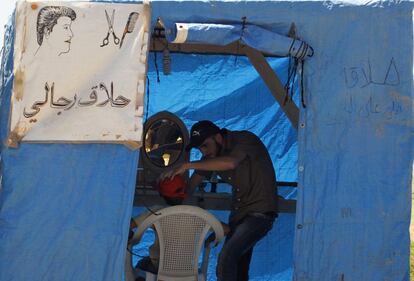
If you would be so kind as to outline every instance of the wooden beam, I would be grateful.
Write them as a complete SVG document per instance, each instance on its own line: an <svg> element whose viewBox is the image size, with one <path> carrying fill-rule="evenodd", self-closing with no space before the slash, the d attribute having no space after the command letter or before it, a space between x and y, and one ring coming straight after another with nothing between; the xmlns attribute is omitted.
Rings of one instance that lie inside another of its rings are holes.
<svg viewBox="0 0 414 281"><path fill-rule="evenodd" d="M220 45L198 44L194 44L180 43L181 44L168 43L165 38L152 38L150 45L150 51L154 52L162 52L166 48L173 53L201 54L208 55L225 55L246 56L246 53L242 49L242 45L236 41L230 44L222 46ZM267 57L281 57L272 54L262 53Z"/></svg>
<svg viewBox="0 0 414 281"><path fill-rule="evenodd" d="M281 82L268 63L266 59L263 54L259 51L248 46L242 46L242 51L246 53L250 61L260 75L271 92L288 118L291 122L294 128L298 128L299 113L299 109L294 102L290 99L285 103L286 92Z"/></svg>

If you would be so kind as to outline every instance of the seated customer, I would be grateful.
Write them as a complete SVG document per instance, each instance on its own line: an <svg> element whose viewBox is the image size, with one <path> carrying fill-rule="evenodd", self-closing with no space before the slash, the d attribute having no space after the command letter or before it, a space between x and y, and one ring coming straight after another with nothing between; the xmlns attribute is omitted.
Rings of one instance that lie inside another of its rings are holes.
<svg viewBox="0 0 414 281"><path fill-rule="evenodd" d="M157 188L160 194L163 198L168 206L172 206L177 205L181 205L183 201L187 196L186 191L186 184L182 177L177 176L170 180L164 180L160 182ZM149 256L143 258L138 262L137 266L141 269L152 273L157 274L158 270L159 260L159 243L157 234L155 231L155 239L154 244L150 246L149 251ZM165 207L164 206L157 205L159 206L153 206L143 213L131 219L130 226L129 241L134 234L133 229L139 227L145 219L153 213Z"/></svg>

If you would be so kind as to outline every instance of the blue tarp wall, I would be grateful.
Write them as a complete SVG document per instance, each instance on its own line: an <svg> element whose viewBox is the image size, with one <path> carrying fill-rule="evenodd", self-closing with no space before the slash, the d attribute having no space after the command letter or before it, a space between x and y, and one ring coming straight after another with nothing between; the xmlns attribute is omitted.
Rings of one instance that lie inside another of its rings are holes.
<svg viewBox="0 0 414 281"><path fill-rule="evenodd" d="M258 247L252 270L253 280L287 280L292 274L296 281L327 280L409 280L409 232L413 151L413 44L412 3L398 1L355 3L323 1L249 1L237 2L215 1L155 1L151 3L153 23L160 16L168 26L175 22L240 23L242 17L246 17L248 22L285 35L291 22L295 22L300 36L314 48L315 54L305 65L305 99L307 107L301 111L298 139L257 75L243 58L215 57L173 55L173 75L161 78L161 83L156 84L150 58L150 86L149 113L169 109L183 118L187 125L199 119L212 119L222 126L250 129L257 133L270 148L280 180L298 180L298 208L295 223L292 216L283 215L269 236ZM1 137L2 183L0 194L0 280L121 280L128 224L131 212L138 153L119 145L21 144L18 150L3 146L6 135L12 79L12 36L6 39L5 85L1 97ZM286 61L269 61L282 76L286 69ZM294 227L295 231L293 260L291 252ZM300 157L295 161L296 148Z"/></svg>
<svg viewBox="0 0 414 281"><path fill-rule="evenodd" d="M120 280L123 269L128 226L131 212L138 157L138 151L132 151L121 145L99 144L20 144L19 149L11 149L4 146L7 135L11 91L13 82L12 68L13 58L13 44L14 25L7 27L5 45L4 70L2 74L4 85L1 94L0 120L1 152L0 224L0 280Z"/></svg>

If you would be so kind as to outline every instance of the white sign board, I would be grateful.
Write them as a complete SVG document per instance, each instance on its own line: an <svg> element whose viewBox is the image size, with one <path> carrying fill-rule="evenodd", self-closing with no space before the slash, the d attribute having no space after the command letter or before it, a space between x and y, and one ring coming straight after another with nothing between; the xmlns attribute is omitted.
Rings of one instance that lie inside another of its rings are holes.
<svg viewBox="0 0 414 281"><path fill-rule="evenodd" d="M16 17L16 32L14 56L14 79L10 124L9 145L20 141L49 142L117 142L140 141L142 132L143 97L145 92L146 64L148 51L149 7L143 4L129 4L74 2L25 2L18 2Z"/></svg>

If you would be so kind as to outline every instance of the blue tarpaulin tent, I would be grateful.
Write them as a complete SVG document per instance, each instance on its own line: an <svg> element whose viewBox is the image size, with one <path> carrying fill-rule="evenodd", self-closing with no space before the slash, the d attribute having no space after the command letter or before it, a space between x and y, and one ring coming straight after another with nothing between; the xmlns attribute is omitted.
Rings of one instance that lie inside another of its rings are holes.
<svg viewBox="0 0 414 281"><path fill-rule="evenodd" d="M301 105L298 90L294 96L300 110L299 129L294 129L254 69L245 57L172 54L171 60L172 75L161 75L158 83L153 53L148 60L149 93L146 98L148 116L162 110L168 110L178 115L189 128L196 120L210 119L222 127L251 130L257 134L269 148L279 180L298 181L297 215L281 215L272 231L257 247L251 270L252 280L405 280L409 280L409 232L413 152L413 3L397 1L338 2L324 1L151 1L152 26L160 17L168 30L174 30L175 23L223 24L238 27L245 21L260 31L248 41L256 48L269 44L272 49L272 34L286 35L293 21L299 36L313 47L314 56L306 61L303 78L305 107ZM12 68L14 28L13 22L7 28L2 68L1 115L0 274L0 280L121 280L122 276L129 220L131 214L138 158L138 152L117 144L20 144L17 150L4 145L7 136L11 89L13 84ZM287 78L289 59L272 59L268 62L284 82ZM282 190L283 196L292 196L291 192ZM212 267L209 280L215 280Z"/></svg>

